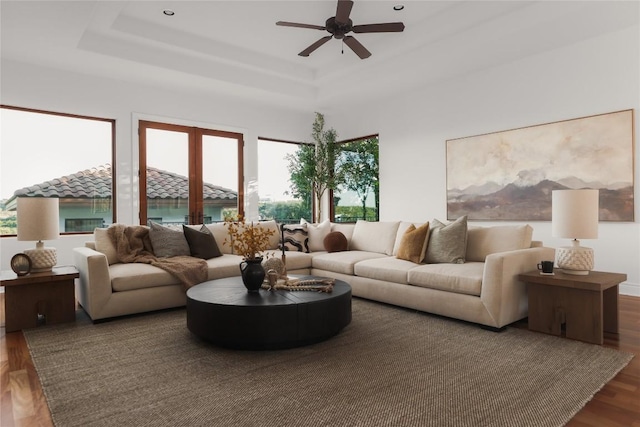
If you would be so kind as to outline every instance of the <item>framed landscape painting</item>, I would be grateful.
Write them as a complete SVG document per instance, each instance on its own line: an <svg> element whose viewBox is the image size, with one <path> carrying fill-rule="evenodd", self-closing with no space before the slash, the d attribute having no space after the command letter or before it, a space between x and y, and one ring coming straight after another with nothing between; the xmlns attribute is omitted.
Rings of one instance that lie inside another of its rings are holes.
<svg viewBox="0 0 640 427"><path fill-rule="evenodd" d="M551 191L558 189L599 189L600 221L634 221L634 148L633 109L615 112L446 141L447 185L447 215L450 220L467 214L469 220L551 221Z"/></svg>

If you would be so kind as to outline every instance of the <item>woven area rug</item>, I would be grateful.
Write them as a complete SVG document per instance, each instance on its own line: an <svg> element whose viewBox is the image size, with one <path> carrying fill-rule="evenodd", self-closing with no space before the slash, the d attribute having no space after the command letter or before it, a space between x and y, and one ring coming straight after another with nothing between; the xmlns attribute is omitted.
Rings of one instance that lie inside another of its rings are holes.
<svg viewBox="0 0 640 427"><path fill-rule="evenodd" d="M318 344L290 350L260 352L227 350L203 342L187 331L185 309L126 318L93 325L79 312L78 322L27 330L25 335L56 426L474 426L560 426L567 422L595 393L632 359L632 355L598 346L512 328L498 334L473 325L354 298L352 323L334 338Z"/></svg>

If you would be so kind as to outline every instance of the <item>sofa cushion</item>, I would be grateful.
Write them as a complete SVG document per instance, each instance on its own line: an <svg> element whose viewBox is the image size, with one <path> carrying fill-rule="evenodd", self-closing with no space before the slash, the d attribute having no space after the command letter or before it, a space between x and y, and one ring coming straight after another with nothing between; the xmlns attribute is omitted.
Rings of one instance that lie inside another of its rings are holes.
<svg viewBox="0 0 640 427"><path fill-rule="evenodd" d="M95 250L106 255L109 266L119 262L117 255L117 251L114 244L109 236L106 228L96 228L94 231Z"/></svg>
<svg viewBox="0 0 640 427"><path fill-rule="evenodd" d="M154 222L150 222L149 238L150 238L154 253L156 257L190 256L190 249L182 230L175 230L161 225Z"/></svg>
<svg viewBox="0 0 640 427"><path fill-rule="evenodd" d="M428 222L417 228L412 224L406 229L397 253L397 258L400 259L410 261L414 263L421 263L425 257L429 234L429 224Z"/></svg>
<svg viewBox="0 0 640 427"><path fill-rule="evenodd" d="M355 264L354 269L355 275L362 277L403 284L407 284L408 271L416 267L415 263L393 257L378 258L361 261Z"/></svg>
<svg viewBox="0 0 640 427"><path fill-rule="evenodd" d="M308 253L309 249L308 245L309 239L306 225L303 224L299 225L283 225L283 234L284 242L280 242L283 244L286 251L295 251Z"/></svg>
<svg viewBox="0 0 640 427"><path fill-rule="evenodd" d="M494 253L515 250L531 248L533 228L529 225L506 225L504 226L480 227L469 227L467 235L467 242L466 259L469 261L475 261L484 262L487 255Z"/></svg>
<svg viewBox="0 0 640 427"><path fill-rule="evenodd" d="M412 285L457 293L480 296L484 269L484 262L469 262L462 264L427 264L418 266L408 271L408 283Z"/></svg>
<svg viewBox="0 0 640 427"><path fill-rule="evenodd" d="M191 227L183 226L183 231L189 246L191 256L203 259L208 259L223 256L219 249L213 235L206 226L202 225L200 229L198 230Z"/></svg>
<svg viewBox="0 0 640 427"><path fill-rule="evenodd" d="M350 250L373 252L389 255L392 255L398 228L400 222L370 222L362 220L357 220L350 243Z"/></svg>
<svg viewBox="0 0 640 427"><path fill-rule="evenodd" d="M314 269L319 269L343 274L354 275L354 265L359 262L369 259L385 258L385 255L378 253L370 252L349 250L351 251L329 253L321 254L313 256L312 261L312 265Z"/></svg>
<svg viewBox="0 0 640 427"><path fill-rule="evenodd" d="M223 278L240 276L240 264L243 260L241 255L226 254L220 257L212 258L207 260L208 274L208 280L211 280ZM241 281L239 281L239 285L241 285Z"/></svg>
<svg viewBox="0 0 640 427"><path fill-rule="evenodd" d="M346 236L348 242L350 242L352 237L355 226L355 224L353 223L331 223L331 231L333 232L335 231L340 232Z"/></svg>
<svg viewBox="0 0 640 427"><path fill-rule="evenodd" d="M292 251L288 251L286 254L286 267L287 271L290 271L304 269L310 269L312 264L312 257L319 254L323 254L326 252L316 252L312 254L303 252Z"/></svg>
<svg viewBox="0 0 640 427"><path fill-rule="evenodd" d="M254 226L260 228L264 228L268 230L272 230L274 232L269 237L269 249L273 250L278 249L281 237L280 230L279 226L275 220L270 220L268 221L262 221L254 223Z"/></svg>
<svg viewBox="0 0 640 427"><path fill-rule="evenodd" d="M348 250L348 241L346 237L342 232L336 231L332 231L325 237L324 242L324 247L327 252L337 252L344 251Z"/></svg>
<svg viewBox="0 0 640 427"><path fill-rule="evenodd" d="M232 254L233 252L229 239L228 231L224 223L216 223L212 224L206 224L206 226L212 234L222 254Z"/></svg>
<svg viewBox="0 0 640 427"><path fill-rule="evenodd" d="M309 239L308 244L310 252L325 251L324 240L327 235L331 232L331 224L329 220L326 220L318 224L312 224L301 218L301 224L306 225Z"/></svg>
<svg viewBox="0 0 640 427"><path fill-rule="evenodd" d="M425 257L427 263L464 263L465 259L467 242L467 216L463 216L453 222L446 225L435 219L431 222L431 229Z"/></svg>
<svg viewBox="0 0 640 427"><path fill-rule="evenodd" d="M111 278L112 290L116 292L170 285L180 285L180 281L164 270L149 264L139 263L118 263L109 267L109 274Z"/></svg>

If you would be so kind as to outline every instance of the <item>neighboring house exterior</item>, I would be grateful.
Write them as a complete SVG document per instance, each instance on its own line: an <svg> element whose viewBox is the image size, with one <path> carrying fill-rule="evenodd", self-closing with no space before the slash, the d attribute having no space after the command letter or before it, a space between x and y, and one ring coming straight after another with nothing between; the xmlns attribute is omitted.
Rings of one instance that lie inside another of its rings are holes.
<svg viewBox="0 0 640 427"><path fill-rule="evenodd" d="M20 189L15 191L13 196L6 202L6 211L16 210L17 197L56 197L60 199L60 232L86 232L98 227L104 227L112 224L112 195L111 190L112 180L111 165L107 164ZM148 209L147 215L149 219L159 223L170 224L188 224L188 178L174 173L154 168L148 166L147 175ZM237 205L237 192L229 189L207 183L203 183L204 222L208 223L223 220L223 208L235 209Z"/></svg>

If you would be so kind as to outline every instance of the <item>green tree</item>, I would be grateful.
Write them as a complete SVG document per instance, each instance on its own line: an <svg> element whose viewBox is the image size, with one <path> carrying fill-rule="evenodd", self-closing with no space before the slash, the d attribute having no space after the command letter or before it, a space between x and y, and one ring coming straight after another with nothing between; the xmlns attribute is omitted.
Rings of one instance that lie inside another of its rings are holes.
<svg viewBox="0 0 640 427"><path fill-rule="evenodd" d="M343 181L343 173L335 168L338 149L336 142L337 134L334 129L324 130L325 123L324 116L317 112L312 128L312 134L313 144L302 144L295 153L287 156L292 195L303 200L310 200L312 194L316 197L316 215L313 221L318 222L322 219L322 199L327 189L336 189Z"/></svg>
<svg viewBox="0 0 640 427"><path fill-rule="evenodd" d="M379 206L379 160L378 137L374 137L347 143L341 145L341 151L338 163L338 167L342 172L344 176L344 180L343 187L356 193L361 202L361 214L363 219L367 219L367 211L366 202L370 191L373 191L375 199L376 213L376 219L378 218Z"/></svg>

